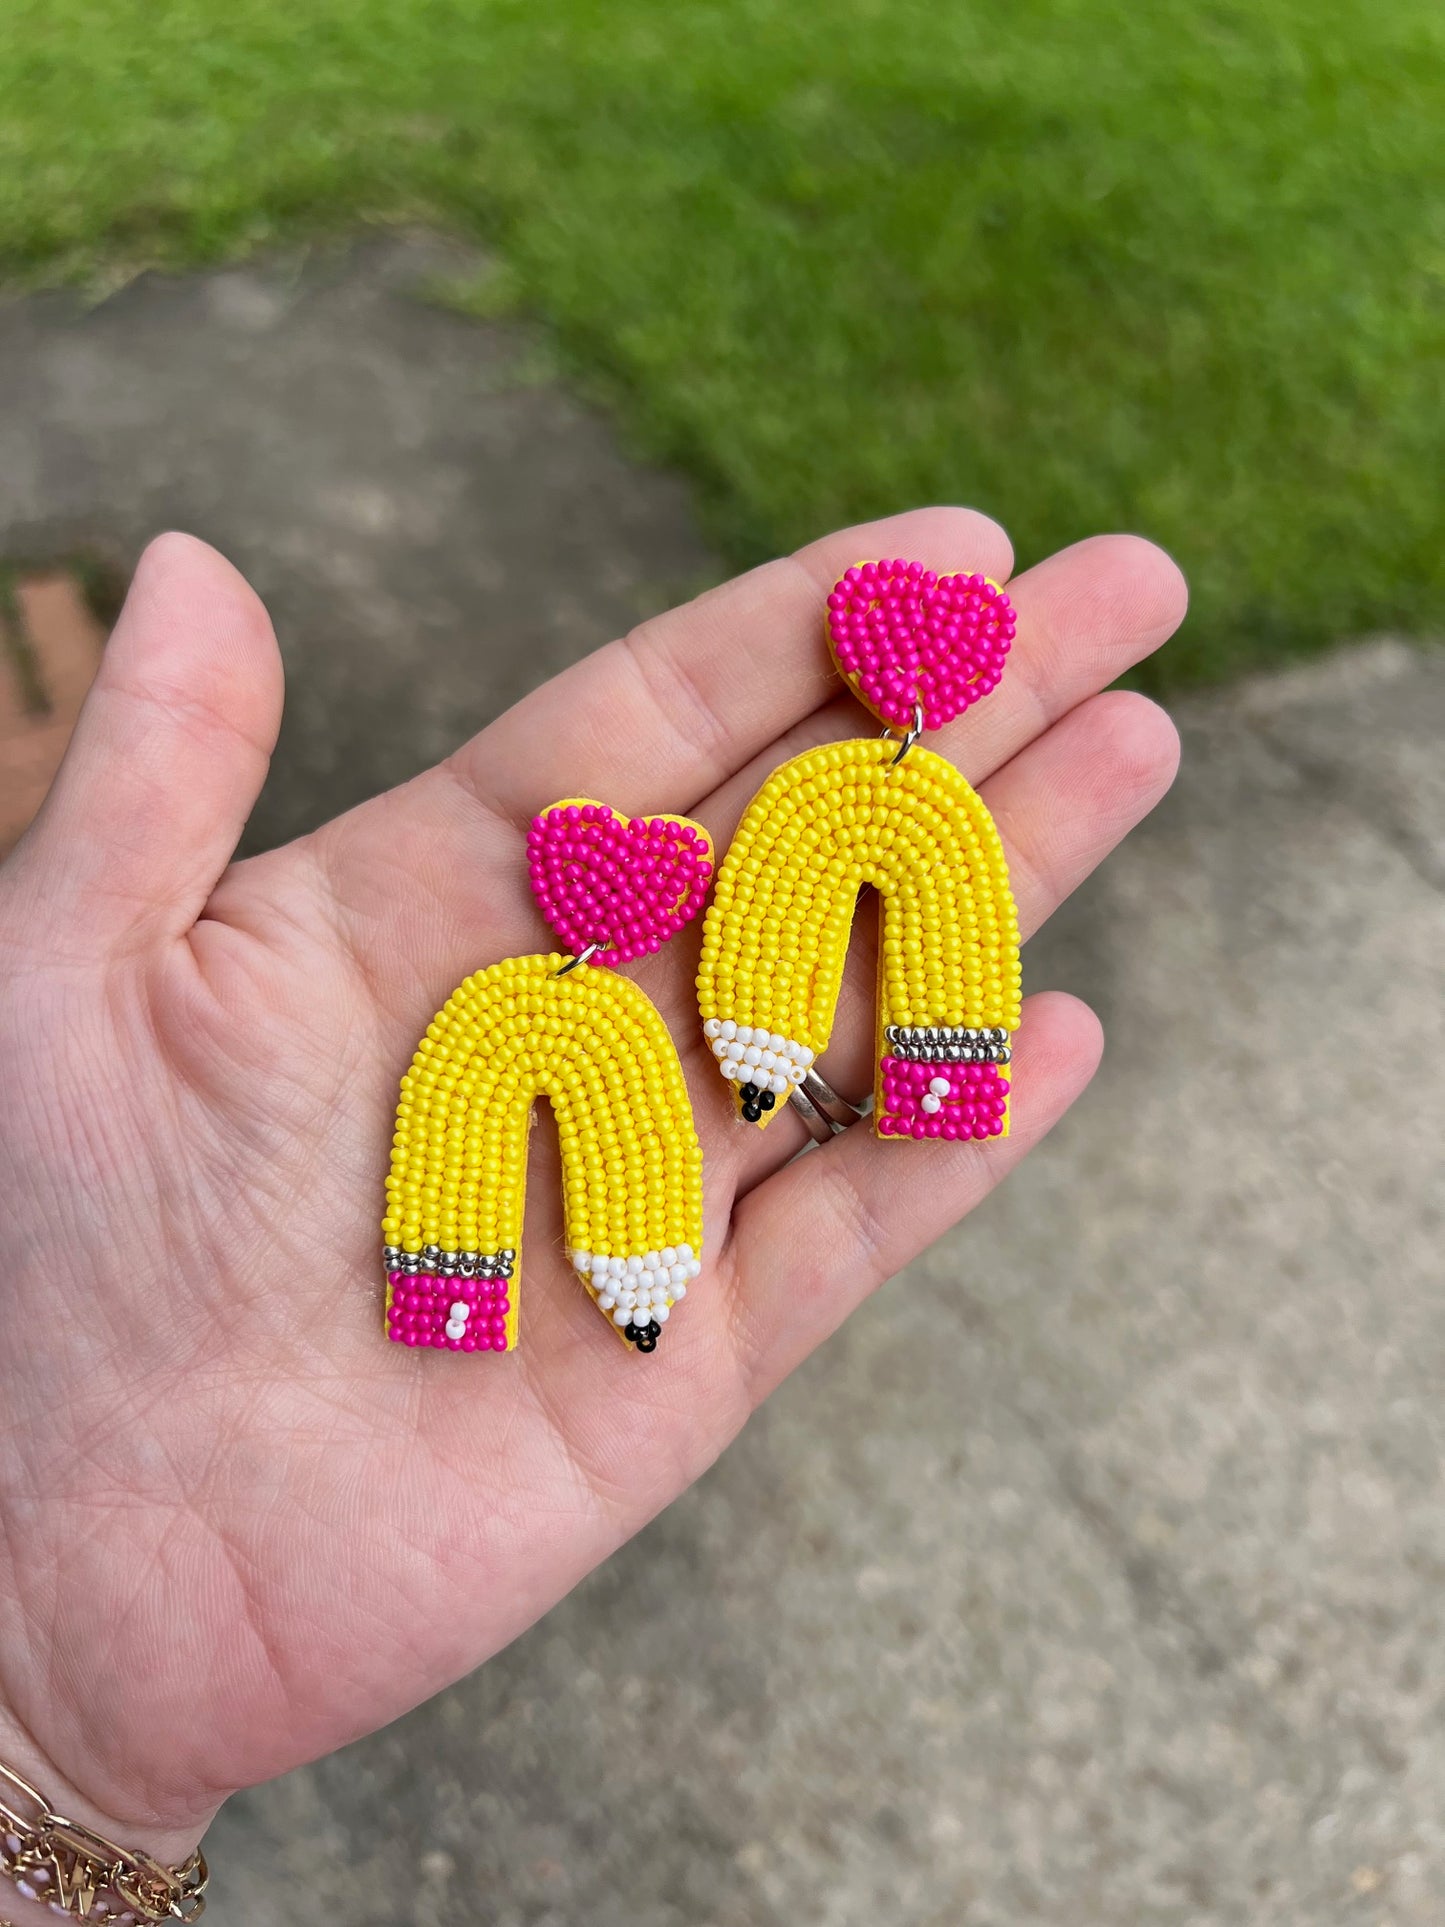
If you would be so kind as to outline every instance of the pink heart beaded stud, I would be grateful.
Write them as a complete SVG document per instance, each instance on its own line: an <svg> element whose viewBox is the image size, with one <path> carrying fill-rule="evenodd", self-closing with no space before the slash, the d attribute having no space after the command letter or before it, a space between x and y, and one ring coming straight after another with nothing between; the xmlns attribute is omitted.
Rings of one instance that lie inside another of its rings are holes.
<svg viewBox="0 0 1445 1927"><path fill-rule="evenodd" d="M855 905L864 885L876 890L880 907L877 1068L872 1103L875 1132L889 1138L983 1139L1008 1131L1009 1063L1021 1005L1018 926L1001 840L982 801L949 761L917 744L922 733L952 720L998 685L1016 628L1012 604L1000 586L978 574L945 574L899 559L860 563L846 572L827 599L825 628L835 661L848 686L887 725L882 736L825 745L794 758L771 775L747 810L722 864L705 924L698 985L705 1034L745 1121L766 1126L784 1098L795 1103L819 1141L856 1121L868 1109L839 1097L812 1066L830 1040Z"/></svg>
<svg viewBox="0 0 1445 1927"><path fill-rule="evenodd" d="M903 731L939 728L991 691L999 682L1016 627L1012 603L993 580L978 574L939 575L916 562L893 561L866 562L847 571L827 599L828 636L834 659L848 686L886 723Z"/></svg>
<svg viewBox="0 0 1445 1927"><path fill-rule="evenodd" d="M655 951L698 913L712 878L709 840L696 824L678 817L626 818L595 802L574 801L558 803L534 819L527 839L532 886L544 916L565 942L579 955L595 947L595 961L612 966Z"/></svg>
<svg viewBox="0 0 1445 1927"><path fill-rule="evenodd" d="M614 967L656 949L700 911L714 867L710 841L699 825L673 815L629 819L590 799L565 799L538 814L528 832L528 861L535 896L569 953L508 958L465 979L431 1022L401 1083L383 1229L387 1335L400 1344L464 1351L515 1348L528 1131L534 1102L548 1097L558 1123L569 1263L619 1335L647 1354L700 1269L703 1232L701 1157L680 1062L662 1018L646 995Z"/></svg>

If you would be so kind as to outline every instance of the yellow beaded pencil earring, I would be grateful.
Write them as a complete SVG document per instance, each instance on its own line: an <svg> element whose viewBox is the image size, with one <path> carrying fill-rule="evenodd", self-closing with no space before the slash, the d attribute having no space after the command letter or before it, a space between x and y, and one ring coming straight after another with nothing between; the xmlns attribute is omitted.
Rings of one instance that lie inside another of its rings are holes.
<svg viewBox="0 0 1445 1927"><path fill-rule="evenodd" d="M541 909L570 952L507 959L466 978L431 1022L401 1083L383 1229L387 1335L397 1343L462 1351L510 1351L518 1343L517 1268L520 1258L528 1131L534 1101L546 1095L557 1115L569 1261L620 1336L647 1354L701 1266L702 1157L678 1056L662 1018L645 993L613 967L657 948L700 910L712 876L712 856L707 833L686 818L626 818L589 799L565 799L534 818L527 840L531 881Z"/></svg>
<svg viewBox="0 0 1445 1927"><path fill-rule="evenodd" d="M716 894L705 921L698 986L705 1035L746 1121L765 1126L781 1098L792 1098L819 1140L857 1120L865 1110L838 1097L811 1066L829 1042L860 887L877 889L881 915L873 1128L880 1137L980 1139L1008 1132L1009 1057L1022 1001L1018 926L1000 839L980 797L946 759L917 745L923 731L946 723L997 686L1016 627L1012 605L1000 586L979 575L941 576L915 562L887 560L850 568L828 598L827 631L834 659L848 686L886 725L883 736L828 745L797 756L776 770L750 804L719 870Z"/></svg>

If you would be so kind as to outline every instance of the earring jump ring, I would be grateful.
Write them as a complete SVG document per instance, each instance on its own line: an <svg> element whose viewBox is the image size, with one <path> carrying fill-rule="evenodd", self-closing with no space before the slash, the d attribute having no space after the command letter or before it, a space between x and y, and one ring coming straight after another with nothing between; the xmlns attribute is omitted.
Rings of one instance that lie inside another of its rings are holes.
<svg viewBox="0 0 1445 1927"><path fill-rule="evenodd" d="M915 697L913 705L913 721L902 737L896 754L889 765L890 769L898 766L911 748L920 740L924 729L924 713L921 701ZM880 739L892 739L895 731L890 727L880 731Z"/></svg>
<svg viewBox="0 0 1445 1927"><path fill-rule="evenodd" d="M575 956L553 973L554 979L563 977L579 966L588 962L593 956L606 947L603 942L598 941L589 944L581 953Z"/></svg>

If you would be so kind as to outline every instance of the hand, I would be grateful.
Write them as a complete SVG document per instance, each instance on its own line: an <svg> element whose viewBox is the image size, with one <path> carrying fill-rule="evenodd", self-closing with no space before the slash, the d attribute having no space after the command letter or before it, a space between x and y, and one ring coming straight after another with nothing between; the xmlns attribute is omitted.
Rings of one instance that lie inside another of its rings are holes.
<svg viewBox="0 0 1445 1927"><path fill-rule="evenodd" d="M553 947L529 895L523 835L537 808L580 789L629 812L685 811L725 843L751 793L784 757L811 743L877 729L828 674L821 610L832 581L860 555L900 554L1007 578L1010 548L998 527L965 510L930 510L834 536L650 622L541 689L435 769L286 848L229 862L268 765L282 706L281 668L265 613L235 571L197 541L169 535L148 549L48 803L0 874L0 1161L9 1313L0 1365L0 1752L93 1824L180 1859L225 1797L391 1720L509 1642L705 1469L757 1405L867 1294L979 1201L1047 1131L1089 1080L1101 1048L1095 1017L1062 994L1030 999L1017 1045L1012 1136L992 1143L886 1146L861 1129L792 1164L805 1135L791 1112L764 1134L743 1126L704 1046L693 996L697 926L634 972L666 1016L686 1066L706 1161L705 1270L650 1359L623 1352L563 1262L554 1139L536 1134L518 1352L503 1358L410 1351L383 1340L378 1227L397 1081L431 1015L465 974L497 959ZM1025 937L1168 788L1178 752L1170 721L1139 695L1096 693L1173 631L1185 604L1179 572L1144 541L1109 536L1056 555L1013 583L1020 633L1000 690L930 742L980 786L1006 844ZM826 1075L849 1092L871 1083L871 960L851 970Z"/></svg>

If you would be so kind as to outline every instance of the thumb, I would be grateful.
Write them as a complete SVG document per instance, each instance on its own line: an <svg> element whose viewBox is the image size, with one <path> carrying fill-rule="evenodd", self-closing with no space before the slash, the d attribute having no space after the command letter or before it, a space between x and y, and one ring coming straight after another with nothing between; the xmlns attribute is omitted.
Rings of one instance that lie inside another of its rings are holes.
<svg viewBox="0 0 1445 1927"><path fill-rule="evenodd" d="M64 937L65 952L97 951L181 934L194 923L231 856L266 775L283 708L283 676L275 638L263 605L238 572L208 545L186 535L167 534L146 549L47 801L4 869L18 891L30 925Z"/></svg>

